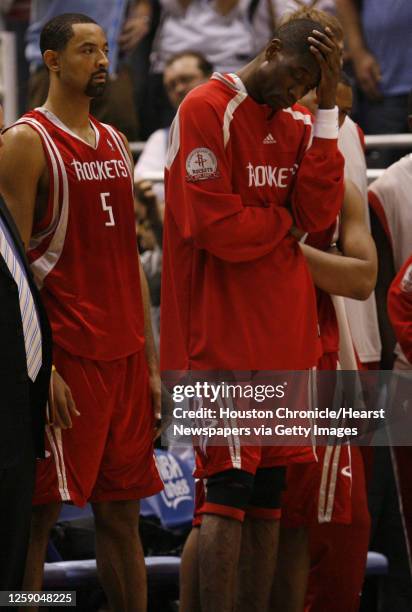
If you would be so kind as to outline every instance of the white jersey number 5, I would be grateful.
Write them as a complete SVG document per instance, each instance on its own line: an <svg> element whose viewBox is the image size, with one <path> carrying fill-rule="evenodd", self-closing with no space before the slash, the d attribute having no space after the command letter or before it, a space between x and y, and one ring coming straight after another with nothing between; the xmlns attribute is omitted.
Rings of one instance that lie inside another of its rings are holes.
<svg viewBox="0 0 412 612"><path fill-rule="evenodd" d="M106 199L110 196L110 192L105 192L100 194L101 200L101 202L103 210L107 212L109 216L109 220L105 222L105 226L114 226L115 224L112 207L108 203L107 205Z"/></svg>

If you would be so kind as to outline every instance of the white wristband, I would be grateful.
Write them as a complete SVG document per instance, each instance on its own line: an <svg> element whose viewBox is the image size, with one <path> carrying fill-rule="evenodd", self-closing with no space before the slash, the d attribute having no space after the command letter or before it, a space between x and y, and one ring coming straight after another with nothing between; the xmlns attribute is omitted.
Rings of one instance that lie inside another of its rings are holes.
<svg viewBox="0 0 412 612"><path fill-rule="evenodd" d="M338 131L339 127L338 122L338 107L336 106L332 109L319 109L316 111L314 127L314 137L329 139L338 139Z"/></svg>

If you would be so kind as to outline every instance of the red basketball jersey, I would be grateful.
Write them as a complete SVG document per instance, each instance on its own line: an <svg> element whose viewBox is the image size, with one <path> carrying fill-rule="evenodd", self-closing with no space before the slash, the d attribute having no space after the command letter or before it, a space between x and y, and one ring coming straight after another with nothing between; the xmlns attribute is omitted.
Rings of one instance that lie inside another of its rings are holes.
<svg viewBox="0 0 412 612"><path fill-rule="evenodd" d="M94 147L68 129L57 117L44 109L37 109L24 115L17 123L27 124L40 135L50 175L48 206L42 218L34 224L28 256L52 325L54 341L70 353L94 360L113 360L136 352L144 346L144 327L134 220L132 170L127 150L121 137L115 129L89 117L97 139Z"/></svg>

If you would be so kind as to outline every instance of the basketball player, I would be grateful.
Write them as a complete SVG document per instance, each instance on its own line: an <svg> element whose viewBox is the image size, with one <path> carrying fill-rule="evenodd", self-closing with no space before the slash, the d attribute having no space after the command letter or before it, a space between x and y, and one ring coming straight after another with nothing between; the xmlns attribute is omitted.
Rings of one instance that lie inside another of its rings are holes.
<svg viewBox="0 0 412 612"><path fill-rule="evenodd" d="M412 180L412 154L407 154L384 171L380 177L371 183L368 193L371 210L372 231L378 246L379 270L377 289L377 297L379 320L383 346L382 369L411 370L411 365L402 348L397 342L388 314L387 300L391 284L399 273L412 251L412 202L411 198ZM375 461L372 484L371 513L375 518L372 528L372 545L387 556L389 563L389 570L382 596L385 605L395 605L397 610L403 611L408 609L412 598L412 480L410 476L411 452L410 447L395 446L389 450L384 447L374 449ZM408 123L412 131L412 92L408 99Z"/></svg>
<svg viewBox="0 0 412 612"><path fill-rule="evenodd" d="M160 381L151 332L147 288L136 253L132 188L132 162L125 139L114 128L100 123L88 114L91 99L103 93L108 74L107 40L104 31L89 17L79 14L63 14L52 19L43 27L40 42L43 58L50 74L50 87L45 105L23 116L5 135L4 159L0 171L1 190L15 218L27 248L32 269L43 298L54 331L54 364L71 389L79 415L64 411L56 416L58 426L47 428L46 446L50 457L38 466L30 548L26 568L25 589L41 590L43 564L50 528L58 517L62 501L83 505L92 502L96 525L96 554L98 571L112 610L146 611L145 565L138 530L139 498L157 493L162 487L153 458L154 416L160 409Z"/></svg>
<svg viewBox="0 0 412 612"><path fill-rule="evenodd" d="M347 612L356 611L359 606L359 596L363 582L368 546L370 521L368 511L363 461L359 448L341 445L317 448L318 462L303 466L289 466L287 480L288 486L282 502L280 557L273 597L273 609L288 612L301 610L304 602L306 611L319 612L330 607ZM362 194L348 178L345 157L345 198L340 218L324 232L310 234L302 246L317 287L317 303L323 353L317 364L318 370L357 369L357 361L342 299L330 296L343 296L357 300L367 300L375 285L377 266L376 250L367 225ZM350 84L343 74L337 88L337 103L339 110L339 137L352 109L352 92ZM316 95L309 94L301 101L316 112ZM338 243L344 257L328 253L332 243ZM308 537L308 552L304 553L306 536ZM306 576L308 571L308 584L306 593ZM349 347L344 355L343 346Z"/></svg>
<svg viewBox="0 0 412 612"><path fill-rule="evenodd" d="M338 129L335 96L340 69L339 52L331 32L314 21L304 19L292 25L282 26L262 53L236 74L215 74L209 82L190 92L180 106L172 127L166 170L166 200L162 308L162 367L166 370L244 370L308 369L316 364L320 348L317 333L316 306L311 278L296 240L288 233L292 224L289 201L302 231L326 229L335 218L341 206L343 161L336 145ZM283 484L284 466L299 449L236 446L214 447L198 453L197 476L208 480L199 539L201 609L206 612L231 611L237 598L237 610L263 610L267 604L276 552L279 511L279 494ZM310 114L293 103L318 82L321 102L311 147L312 120ZM235 588L239 560L241 560L237 592Z"/></svg>

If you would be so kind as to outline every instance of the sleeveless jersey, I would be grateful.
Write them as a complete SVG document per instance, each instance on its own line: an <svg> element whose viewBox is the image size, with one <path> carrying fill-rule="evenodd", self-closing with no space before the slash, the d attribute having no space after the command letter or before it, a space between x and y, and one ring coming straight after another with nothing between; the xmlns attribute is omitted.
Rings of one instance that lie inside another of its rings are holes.
<svg viewBox="0 0 412 612"><path fill-rule="evenodd" d="M96 145L92 146L69 130L56 116L41 107L24 115L17 123L29 125L40 136L47 162L50 180L47 209L41 219L34 224L28 257L52 326L54 341L70 353L86 358L107 361L126 356L140 350L144 344L144 323L134 219L132 171L127 150L119 133L113 128L89 117L96 136Z"/></svg>
<svg viewBox="0 0 412 612"><path fill-rule="evenodd" d="M412 176L412 154L407 154L384 171L382 175L370 185L368 194L369 198L369 203L379 220L381 225L387 236L392 248L394 267L397 274L412 251L412 209L411 200ZM407 361L398 343L394 350L402 362L407 363Z"/></svg>

